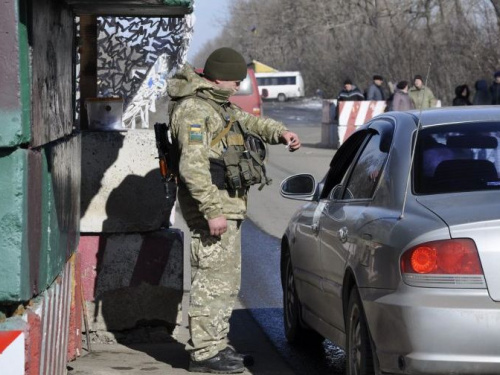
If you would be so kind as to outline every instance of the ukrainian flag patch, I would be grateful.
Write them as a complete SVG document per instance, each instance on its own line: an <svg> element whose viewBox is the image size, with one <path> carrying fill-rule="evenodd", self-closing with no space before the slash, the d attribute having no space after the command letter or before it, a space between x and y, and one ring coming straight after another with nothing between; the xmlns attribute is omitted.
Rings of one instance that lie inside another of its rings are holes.
<svg viewBox="0 0 500 375"><path fill-rule="evenodd" d="M190 127L189 143L192 144L199 144L203 143L203 135L201 129L202 128L200 124L192 124Z"/></svg>

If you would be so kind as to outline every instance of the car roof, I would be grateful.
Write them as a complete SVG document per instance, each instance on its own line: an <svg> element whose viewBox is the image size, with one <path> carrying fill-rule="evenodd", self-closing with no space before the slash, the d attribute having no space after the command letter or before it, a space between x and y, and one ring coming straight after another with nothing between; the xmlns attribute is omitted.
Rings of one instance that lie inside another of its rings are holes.
<svg viewBox="0 0 500 375"><path fill-rule="evenodd" d="M416 123L419 119L423 127L432 125L471 122L481 122L500 121L500 106L495 106L473 106L432 108L420 111L418 110L413 110L405 112L406 116L410 115L414 118ZM394 113L395 117L400 117L401 115ZM386 114L392 114L390 111Z"/></svg>

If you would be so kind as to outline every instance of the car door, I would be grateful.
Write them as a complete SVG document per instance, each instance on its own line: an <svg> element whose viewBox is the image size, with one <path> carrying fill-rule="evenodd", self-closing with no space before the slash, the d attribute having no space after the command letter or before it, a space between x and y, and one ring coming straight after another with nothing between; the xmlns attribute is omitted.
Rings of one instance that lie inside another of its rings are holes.
<svg viewBox="0 0 500 375"><path fill-rule="evenodd" d="M347 174L352 163L369 134L365 129L353 134L336 153L331 162L329 170L324 180L319 184L323 186L317 202L313 202L302 209L300 216L296 221L295 237L292 242L294 250L292 254L295 274L301 302L310 312L324 320L328 310L325 305L323 285L324 269L321 253L321 221L329 205L331 191L340 184Z"/></svg>
<svg viewBox="0 0 500 375"><path fill-rule="evenodd" d="M392 141L393 127L391 123L379 121L370 126L356 156L347 172L340 183L333 188L328 197L328 203L324 210L319 223L320 235L321 258L323 266L322 288L324 295L323 315L328 323L343 331L344 325L342 294L346 265L350 258L357 257L365 243L370 241L370 234L362 231L367 221L373 220L373 216L366 213L371 205L388 157L388 144Z"/></svg>

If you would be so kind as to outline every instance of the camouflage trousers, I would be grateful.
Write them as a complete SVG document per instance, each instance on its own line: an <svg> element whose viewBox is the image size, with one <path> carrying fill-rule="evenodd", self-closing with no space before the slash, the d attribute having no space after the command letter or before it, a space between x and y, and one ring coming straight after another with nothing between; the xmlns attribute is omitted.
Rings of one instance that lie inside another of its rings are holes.
<svg viewBox="0 0 500 375"><path fill-rule="evenodd" d="M213 357L227 346L227 335L229 331L229 320L240 288L241 278L241 243L240 220L227 220L227 231L220 237L215 237L205 230L191 230L191 268L192 274L189 313L189 329L191 338L186 347L194 361L199 361Z"/></svg>

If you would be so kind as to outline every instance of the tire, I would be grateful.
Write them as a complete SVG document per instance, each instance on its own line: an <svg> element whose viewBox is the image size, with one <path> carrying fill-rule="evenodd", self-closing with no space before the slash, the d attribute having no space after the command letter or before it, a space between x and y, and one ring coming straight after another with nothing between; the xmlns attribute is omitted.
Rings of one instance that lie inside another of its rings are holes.
<svg viewBox="0 0 500 375"><path fill-rule="evenodd" d="M282 93L281 93L279 94L278 94L277 98L279 102L285 102L287 98L286 99L286 95Z"/></svg>
<svg viewBox="0 0 500 375"><path fill-rule="evenodd" d="M311 345L321 343L324 339L323 337L314 331L304 326L301 317L301 306L295 286L295 280L290 256L287 254L285 261L283 284L283 299L284 321L284 329L286 338L289 343L295 345Z"/></svg>
<svg viewBox="0 0 500 375"><path fill-rule="evenodd" d="M347 358L347 368L346 375L374 375L374 360L369 332L366 319L359 294L355 286L351 292L349 300L346 326L347 338L346 352Z"/></svg>

